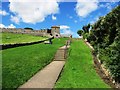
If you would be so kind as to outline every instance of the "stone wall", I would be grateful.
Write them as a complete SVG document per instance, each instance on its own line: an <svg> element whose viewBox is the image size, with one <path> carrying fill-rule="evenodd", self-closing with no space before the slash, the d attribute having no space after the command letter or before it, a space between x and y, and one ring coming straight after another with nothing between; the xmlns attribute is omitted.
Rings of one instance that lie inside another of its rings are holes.
<svg viewBox="0 0 120 90"><path fill-rule="evenodd" d="M28 34L40 36L45 36L50 37L50 34L52 34L52 36L57 37L59 36L60 38L60 27L58 26L54 26L52 27L50 28L52 29L48 29L34 30L27 29L15 28L0 28L0 32L6 32L17 33Z"/></svg>
<svg viewBox="0 0 120 90"><path fill-rule="evenodd" d="M49 39L39 41L31 42L21 43L9 44L4 44L0 45L0 50L2 50L10 48L18 47L22 46L26 46L36 44L41 43L45 41L47 41L51 38L47 38ZM52 37L51 39L53 39Z"/></svg>
<svg viewBox="0 0 120 90"><path fill-rule="evenodd" d="M24 29L18 28L0 28L0 32L6 32L15 33L28 34L40 36L48 36L49 34L48 32L47 34L47 29L35 30Z"/></svg>

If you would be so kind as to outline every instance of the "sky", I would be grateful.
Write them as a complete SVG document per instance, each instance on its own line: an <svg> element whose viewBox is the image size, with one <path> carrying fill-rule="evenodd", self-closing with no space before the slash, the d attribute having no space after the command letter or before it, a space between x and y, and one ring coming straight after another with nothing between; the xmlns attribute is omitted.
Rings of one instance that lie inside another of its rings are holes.
<svg viewBox="0 0 120 90"><path fill-rule="evenodd" d="M51 26L60 26L60 30L61 34L72 34L74 38L75 37L78 37L77 32L78 30L82 29L83 26L88 24L89 23L93 24L95 22L100 18L98 17L104 16L108 13L114 8L118 5L120 4L119 0L79 0L39 0L2 0L0 4L0 16L1 20L0 25L1 28L22 28L29 27L35 29L33 30L37 30L51 28Z"/></svg>

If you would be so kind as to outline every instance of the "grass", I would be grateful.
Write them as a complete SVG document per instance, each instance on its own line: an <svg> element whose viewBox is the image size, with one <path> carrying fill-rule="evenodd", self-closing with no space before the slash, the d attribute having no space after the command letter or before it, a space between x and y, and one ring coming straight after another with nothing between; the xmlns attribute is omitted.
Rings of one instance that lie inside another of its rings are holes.
<svg viewBox="0 0 120 90"><path fill-rule="evenodd" d="M91 52L89 47L85 45L86 44L82 41L84 40L74 40L72 44L71 43L70 51L70 55L67 60L64 68L62 73L61 73L60 77L55 86L55 88L111 88L106 84L104 82L99 76L96 72L94 68Z"/></svg>
<svg viewBox="0 0 120 90"><path fill-rule="evenodd" d="M0 53L0 90L2 86L2 55Z"/></svg>
<svg viewBox="0 0 120 90"><path fill-rule="evenodd" d="M0 52L1 55L2 53L2 77L3 81L2 82L2 87L5 88L16 88L23 84L24 83L29 79L36 73L49 63L51 62L56 52L59 47L64 45L66 40L66 38L62 38L60 39L55 39L54 38L53 43L52 45L48 44L38 44L27 46L20 47L14 48L3 50Z"/></svg>
<svg viewBox="0 0 120 90"><path fill-rule="evenodd" d="M21 34L7 33L0 33L0 36L2 36L2 43L0 43L1 44L11 44L20 43L33 42L43 40L47 38L44 37L36 36L25 34Z"/></svg>

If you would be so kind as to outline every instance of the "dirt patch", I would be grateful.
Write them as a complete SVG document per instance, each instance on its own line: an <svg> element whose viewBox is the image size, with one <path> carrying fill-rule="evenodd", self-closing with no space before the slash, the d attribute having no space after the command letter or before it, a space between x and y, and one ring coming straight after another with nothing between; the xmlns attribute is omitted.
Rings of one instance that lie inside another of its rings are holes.
<svg viewBox="0 0 120 90"><path fill-rule="evenodd" d="M92 53L94 62L94 66L96 70L96 71L101 78L102 78L105 83L109 85L113 88L116 88L115 84L111 83L113 82L110 76L111 75L107 75L106 77L106 74L104 70L102 69L101 64L97 59L96 55L95 54L93 50Z"/></svg>

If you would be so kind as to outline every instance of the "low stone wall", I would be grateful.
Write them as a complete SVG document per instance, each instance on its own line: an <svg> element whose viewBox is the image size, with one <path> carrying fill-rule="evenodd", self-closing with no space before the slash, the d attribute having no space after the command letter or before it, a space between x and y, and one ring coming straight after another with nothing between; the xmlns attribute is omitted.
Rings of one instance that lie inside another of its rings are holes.
<svg viewBox="0 0 120 90"><path fill-rule="evenodd" d="M5 49L17 47L30 45L35 44L41 43L50 39L49 37L48 39L39 41L34 42L22 43L10 44L0 45L0 50L4 50ZM53 39L53 38L52 37L52 39Z"/></svg>

